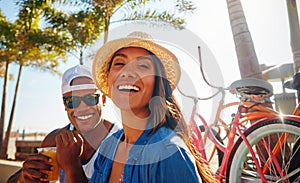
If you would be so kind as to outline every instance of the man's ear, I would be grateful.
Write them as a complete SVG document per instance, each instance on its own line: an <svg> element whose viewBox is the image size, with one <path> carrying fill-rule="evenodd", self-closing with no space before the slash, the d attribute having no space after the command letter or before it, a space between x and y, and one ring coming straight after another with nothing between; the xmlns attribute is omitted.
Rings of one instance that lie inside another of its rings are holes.
<svg viewBox="0 0 300 183"><path fill-rule="evenodd" d="M102 101L104 107L106 103L106 96L104 95L102 95Z"/></svg>
<svg viewBox="0 0 300 183"><path fill-rule="evenodd" d="M65 112L66 110L67 112L67 108L65 103L63 102Z"/></svg>

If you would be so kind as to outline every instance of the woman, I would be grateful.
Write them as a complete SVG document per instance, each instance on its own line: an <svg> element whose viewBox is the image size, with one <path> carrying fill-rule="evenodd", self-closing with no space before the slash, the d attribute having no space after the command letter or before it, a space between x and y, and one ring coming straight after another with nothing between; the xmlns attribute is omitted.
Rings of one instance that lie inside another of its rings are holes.
<svg viewBox="0 0 300 183"><path fill-rule="evenodd" d="M214 182L215 180L200 159L192 145L188 127L179 108L172 93L180 77L180 68L176 56L165 48L153 42L150 36L141 32L134 32L127 37L111 41L107 43L97 51L93 65L93 76L97 86L103 93L111 98L114 103L121 111L123 129L117 132L103 142L100 148L98 157L95 163L95 171L90 182L202 182L201 178L205 181Z"/></svg>

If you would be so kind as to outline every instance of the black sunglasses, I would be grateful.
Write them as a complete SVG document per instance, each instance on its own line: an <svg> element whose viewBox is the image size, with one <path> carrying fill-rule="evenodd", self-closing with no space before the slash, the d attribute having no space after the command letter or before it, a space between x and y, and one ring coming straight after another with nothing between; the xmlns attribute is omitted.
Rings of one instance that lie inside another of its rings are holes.
<svg viewBox="0 0 300 183"><path fill-rule="evenodd" d="M76 108L80 105L81 101L84 101L85 104L89 106L93 106L99 103L99 98L100 94L88 94L84 96L69 96L63 97L63 101L66 106L71 109Z"/></svg>

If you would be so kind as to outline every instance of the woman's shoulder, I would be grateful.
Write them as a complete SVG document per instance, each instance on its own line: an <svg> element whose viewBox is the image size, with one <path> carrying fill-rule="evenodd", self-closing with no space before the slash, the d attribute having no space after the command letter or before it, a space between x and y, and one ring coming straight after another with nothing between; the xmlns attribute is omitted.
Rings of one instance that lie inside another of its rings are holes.
<svg viewBox="0 0 300 183"><path fill-rule="evenodd" d="M160 127L153 135L151 138L150 143L153 143L162 142L162 145L165 146L172 145L182 147L182 146L185 147L185 144L182 138L171 129L166 127Z"/></svg>
<svg viewBox="0 0 300 183"><path fill-rule="evenodd" d="M150 139L147 144L146 149L147 154L151 153L164 157L168 157L179 151L189 152L189 151L187 147L182 138L178 135L172 130L168 128L164 127L160 127L156 132L151 135Z"/></svg>
<svg viewBox="0 0 300 183"><path fill-rule="evenodd" d="M106 138L104 139L100 145L99 152L103 154L109 154L113 152L117 145L120 139L120 138L123 134L123 129L119 129L117 130Z"/></svg>
<svg viewBox="0 0 300 183"><path fill-rule="evenodd" d="M152 134L151 138L145 146L139 148L143 149L141 155L138 159L141 164L147 164L159 168L164 169L168 169L167 167L173 166L180 167L184 168L189 174L195 172L193 168L188 171L189 167L195 167L195 160L192 155L182 138L169 128L162 127ZM173 167L171 173L175 173L176 171Z"/></svg>

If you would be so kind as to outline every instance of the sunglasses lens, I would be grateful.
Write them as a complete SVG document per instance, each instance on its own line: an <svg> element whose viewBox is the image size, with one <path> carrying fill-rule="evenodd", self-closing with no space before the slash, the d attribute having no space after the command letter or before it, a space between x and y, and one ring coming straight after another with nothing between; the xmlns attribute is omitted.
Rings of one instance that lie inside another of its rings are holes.
<svg viewBox="0 0 300 183"><path fill-rule="evenodd" d="M87 95L86 95L82 97L77 96L73 96L63 97L64 102L67 107L71 109L76 108L80 105L81 101L82 100L83 100L85 104L89 106L93 106L97 104L98 104L99 100L99 96L101 95L97 94L89 94Z"/></svg>
<svg viewBox="0 0 300 183"><path fill-rule="evenodd" d="M72 96L70 104L72 107L72 108L76 108L80 105L81 99L80 97L76 96Z"/></svg>
<svg viewBox="0 0 300 183"><path fill-rule="evenodd" d="M83 101L89 106L93 106L97 104L98 104L99 100L99 95L95 94L90 94L88 95L87 95L83 97Z"/></svg>
<svg viewBox="0 0 300 183"><path fill-rule="evenodd" d="M70 97L65 97L64 100L67 107L73 109L71 108L75 108L79 106L81 101L81 98L76 96L68 96Z"/></svg>

